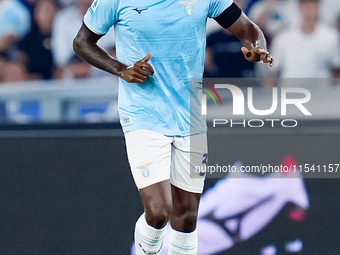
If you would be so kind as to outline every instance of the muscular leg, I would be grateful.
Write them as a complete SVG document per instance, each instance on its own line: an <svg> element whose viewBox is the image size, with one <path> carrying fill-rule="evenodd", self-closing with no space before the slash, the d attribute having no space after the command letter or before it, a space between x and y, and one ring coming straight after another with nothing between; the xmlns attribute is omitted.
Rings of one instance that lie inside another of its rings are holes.
<svg viewBox="0 0 340 255"><path fill-rule="evenodd" d="M207 142L206 133L202 134L184 137L176 137L172 145L172 152L171 173L170 177L171 181L174 185L171 185L172 199L173 208L170 220L171 226L174 230L186 233L192 232L196 229L196 225L199 203L204 183L204 177L195 174L193 169L197 166L205 165L207 158ZM186 191L177 187L188 188L191 192Z"/></svg>
<svg viewBox="0 0 340 255"><path fill-rule="evenodd" d="M172 209L172 202L170 182L168 179L164 181L160 182L139 190L143 203L145 211L145 215L147 223L151 226L157 229L163 228L169 220Z"/></svg>
<svg viewBox="0 0 340 255"><path fill-rule="evenodd" d="M169 220L172 208L171 188L169 179L170 177L171 153L171 145L174 138L149 130L137 130L125 133L127 152L132 174L141 196L145 211L137 221L135 228L135 235L136 255L143 255L150 254L154 255L159 254L165 235L165 226Z"/></svg>
<svg viewBox="0 0 340 255"><path fill-rule="evenodd" d="M170 217L172 207L172 203L170 181L166 180L149 186L140 190L140 192L144 206L145 213L141 215L136 224L135 231L135 241L136 253L137 255L154 254L159 254L162 246L165 234L165 227Z"/></svg>
<svg viewBox="0 0 340 255"><path fill-rule="evenodd" d="M196 255L198 242L196 227L198 206L201 194L197 193L193 193L182 190L172 185L171 187L172 191L173 210L170 219L171 228L170 233L169 255Z"/></svg>
<svg viewBox="0 0 340 255"><path fill-rule="evenodd" d="M171 185L172 197L173 210L170 219L171 227L175 230L182 232L192 232L196 229L197 215L200 198L202 194L196 193L188 192Z"/></svg>

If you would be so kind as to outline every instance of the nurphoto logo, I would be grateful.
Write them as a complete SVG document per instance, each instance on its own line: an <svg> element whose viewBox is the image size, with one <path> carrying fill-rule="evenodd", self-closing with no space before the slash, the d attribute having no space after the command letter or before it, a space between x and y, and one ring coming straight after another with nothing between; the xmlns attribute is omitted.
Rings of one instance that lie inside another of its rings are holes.
<svg viewBox="0 0 340 255"><path fill-rule="evenodd" d="M305 116L310 116L312 115L304 105L305 104L310 101L311 97L310 91L304 88L292 87L272 88L272 103L270 108L262 110L254 108L254 102L253 87L247 87L247 98L240 88L231 84L215 84L214 87L204 83L200 83L203 87L199 89L205 92L201 96L201 115L207 115L207 93L213 100L215 105L217 105L215 97L208 89L209 89L215 94L219 101L222 107L222 99L215 89L226 89L230 91L232 95L232 114L235 116L245 116L245 101L248 109L252 114L259 116L268 116L273 114L277 109L280 102L281 116L287 116L287 105L293 105L299 109ZM295 127L299 123L294 119L286 119L282 120L278 119L251 119L247 121L245 119L241 122L236 122L232 120L222 119L213 119L213 128L217 125L223 125L230 123L231 128L236 125L236 124L246 126L247 123L249 127L262 127L266 121L271 123L271 127L274 127L276 121L280 121L282 127ZM302 95L302 97L293 99L286 96L292 93ZM292 125L288 125L288 122L293 123ZM280 90L280 98L279 95L278 90Z"/></svg>

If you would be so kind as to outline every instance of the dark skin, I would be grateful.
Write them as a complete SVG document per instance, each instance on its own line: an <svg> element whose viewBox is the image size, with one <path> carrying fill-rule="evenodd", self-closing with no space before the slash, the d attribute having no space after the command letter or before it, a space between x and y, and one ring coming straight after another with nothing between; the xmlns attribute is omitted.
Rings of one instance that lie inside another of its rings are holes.
<svg viewBox="0 0 340 255"><path fill-rule="evenodd" d="M262 32L257 25L250 21L248 17L242 12L241 16L239 18L232 26L227 29L240 40L243 45L241 49L246 59L251 62L260 62L261 64L265 63L269 63L271 67L273 63L273 59L270 54L267 50L267 46L265 38Z"/></svg>
<svg viewBox="0 0 340 255"><path fill-rule="evenodd" d="M128 66L118 61L112 57L103 49L97 45L97 42L102 36L89 31L83 24L73 42L73 47L75 52L84 60L94 66L100 69L117 76L123 79L128 82L135 83L143 83L148 75L153 75L154 71L151 65L146 62L151 58L151 53L149 53L142 59L136 62L132 65Z"/></svg>
<svg viewBox="0 0 340 255"><path fill-rule="evenodd" d="M147 221L149 225L159 229L165 226L169 220L173 229L183 232L193 232L196 228L197 214L201 193L192 193L178 188L172 185L168 179L139 190L143 203ZM74 51L87 62L96 67L119 77L130 83L143 83L148 75L153 75L154 71L151 65L147 63L151 56L150 52L142 59L129 66L122 63L113 58L103 49L97 45L97 41L102 37L90 31L83 25L80 29L73 43ZM252 62L269 63L271 66L274 61L267 50L266 41L261 30L243 13L238 19L228 30L237 37L243 43L242 52L247 60Z"/></svg>

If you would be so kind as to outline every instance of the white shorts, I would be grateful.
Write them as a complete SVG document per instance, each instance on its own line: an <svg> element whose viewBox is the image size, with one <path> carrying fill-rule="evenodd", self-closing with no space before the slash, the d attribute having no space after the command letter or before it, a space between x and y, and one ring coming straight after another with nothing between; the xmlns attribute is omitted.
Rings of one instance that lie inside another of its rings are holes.
<svg viewBox="0 0 340 255"><path fill-rule="evenodd" d="M128 157L133 177L138 189L144 188L156 183L169 179L172 184L177 187L186 191L196 193L202 193L204 184L205 174L195 170L199 167L206 166L207 158L207 140L206 133L184 137L176 136L168 136L149 130L136 130L124 133L125 137Z"/></svg>

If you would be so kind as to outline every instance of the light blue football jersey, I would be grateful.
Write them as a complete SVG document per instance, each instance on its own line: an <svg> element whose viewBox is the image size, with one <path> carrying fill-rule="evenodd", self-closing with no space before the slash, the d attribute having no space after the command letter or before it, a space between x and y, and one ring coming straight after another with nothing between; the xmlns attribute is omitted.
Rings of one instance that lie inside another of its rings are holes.
<svg viewBox="0 0 340 255"><path fill-rule="evenodd" d="M205 31L207 18L215 18L232 4L232 0L195 0L191 1L163 0L95 0L84 17L84 23L90 30L99 35L106 34L113 25L115 29L117 60L129 66L145 57L149 51L152 55L148 63L152 65L155 71L154 75L149 75L143 84L129 83L120 78L118 100L120 120L124 132L141 129L145 129L171 136L184 136L206 132L205 117L201 115L200 96L199 84L194 85L189 83L191 78L202 78L204 67L204 60L206 37Z"/></svg>

